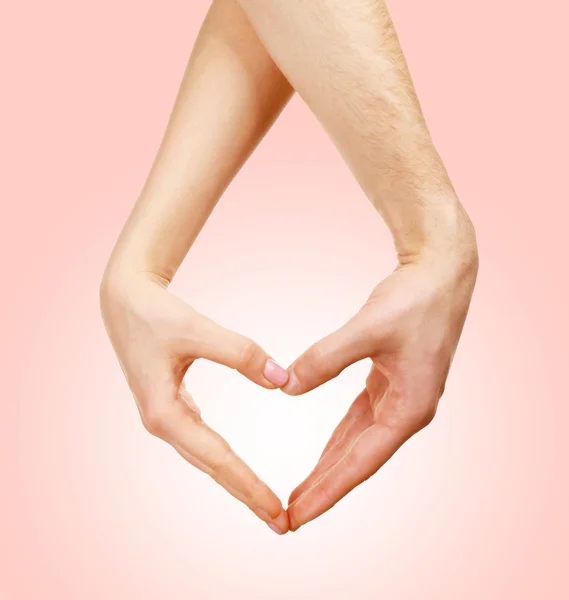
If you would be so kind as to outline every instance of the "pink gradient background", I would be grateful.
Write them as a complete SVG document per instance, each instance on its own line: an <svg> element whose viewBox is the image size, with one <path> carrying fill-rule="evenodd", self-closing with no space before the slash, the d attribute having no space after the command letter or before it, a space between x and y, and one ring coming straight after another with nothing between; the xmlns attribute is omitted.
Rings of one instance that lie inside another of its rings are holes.
<svg viewBox="0 0 569 600"><path fill-rule="evenodd" d="M567 345L568 336L567 221L569 214L566 179L568 122L566 3L548 0L538 4L484 0L473 4L446 0L389 2L432 133L461 197L477 227L481 257L478 286L440 410L433 424L414 438L374 477L323 517L293 535L278 538L233 498L144 430L98 314L98 287L105 261L145 179L159 143L191 48L209 2L195 1L81 3L38 0L4 5L0 21L2 213L2 417L0 421L0 599L313 599L565 599L569 597ZM211 317L258 340L286 365L311 343L343 323L395 264L391 239L313 115L296 97L223 197L173 283L172 289ZM296 399L264 390L222 367L204 362L191 369L187 383L208 418L283 499L311 468L330 432L363 384L368 365L360 362L317 391Z"/></svg>

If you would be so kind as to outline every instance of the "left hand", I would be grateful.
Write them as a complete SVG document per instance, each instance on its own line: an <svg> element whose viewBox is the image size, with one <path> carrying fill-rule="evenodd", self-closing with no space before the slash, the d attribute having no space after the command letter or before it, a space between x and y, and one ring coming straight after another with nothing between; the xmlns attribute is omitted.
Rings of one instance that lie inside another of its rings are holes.
<svg viewBox="0 0 569 600"><path fill-rule="evenodd" d="M372 367L365 386L335 430L313 471L290 495L288 511L291 530L295 530L324 513L358 485L375 473L405 441L428 424L434 417L467 314L477 274L478 257L475 251L459 258L425 258L398 265L394 272L377 286L362 309L344 326L312 346L289 367L289 381L282 391L294 395L303 394L334 378L349 365L368 357L372 359Z"/></svg>

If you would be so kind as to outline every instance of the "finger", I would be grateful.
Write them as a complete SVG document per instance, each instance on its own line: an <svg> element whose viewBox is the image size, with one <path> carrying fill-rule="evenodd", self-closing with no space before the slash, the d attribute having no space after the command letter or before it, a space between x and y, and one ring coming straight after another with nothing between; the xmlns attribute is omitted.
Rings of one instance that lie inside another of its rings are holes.
<svg viewBox="0 0 569 600"><path fill-rule="evenodd" d="M258 385L271 389L283 386L289 379L289 373L269 356L261 346L249 338L240 334L225 328L201 314L193 326L190 339L188 341L190 354L233 368Z"/></svg>
<svg viewBox="0 0 569 600"><path fill-rule="evenodd" d="M370 356L374 350L374 343L373 329L365 321L362 315L358 314L345 325L307 349L289 368L289 380L281 389L286 393L292 395L299 395L307 392L338 376L345 368L358 361Z"/></svg>
<svg viewBox="0 0 569 600"><path fill-rule="evenodd" d="M277 496L270 489L231 448L224 438L210 428L186 402L177 400L168 404L150 419L146 416L147 428L150 421L151 432L168 442L189 462L209 475L232 495L250 508L258 517L269 525L276 533L283 534L289 530L288 516Z"/></svg>
<svg viewBox="0 0 569 600"><path fill-rule="evenodd" d="M373 475L396 451L409 437L408 433L376 423L358 435L344 452L341 458L288 508L291 532L321 515L332 507L352 490Z"/></svg>
<svg viewBox="0 0 569 600"><path fill-rule="evenodd" d="M374 423L374 407L371 402L369 389L370 377L373 377L373 387L374 397L381 398L385 392L389 382L383 375L378 379L376 371L373 367L366 383L366 388L356 399L336 429L322 453L318 463L310 476L295 489L289 499L289 505L293 503L304 491L313 485L315 481L341 459L346 449L358 435Z"/></svg>
<svg viewBox="0 0 569 600"><path fill-rule="evenodd" d="M351 425L354 421L367 412L371 408L369 396L367 390L364 390L356 399L352 404L349 409L336 428L326 445L321 454L320 459L343 437L345 432Z"/></svg>
<svg viewBox="0 0 569 600"><path fill-rule="evenodd" d="M371 410L367 413L362 415L351 423L342 436L337 442L320 460L309 476L294 490L289 499L289 506L295 502L304 492L310 488L342 459L347 449L362 432L372 426L373 422Z"/></svg>
<svg viewBox="0 0 569 600"><path fill-rule="evenodd" d="M334 465L341 457L346 449L360 432L373 424L373 416L367 392L363 391L357 398L333 433L320 457L319 461L313 470L304 481L295 488L289 497L288 504L292 504L301 494L314 484L316 480Z"/></svg>

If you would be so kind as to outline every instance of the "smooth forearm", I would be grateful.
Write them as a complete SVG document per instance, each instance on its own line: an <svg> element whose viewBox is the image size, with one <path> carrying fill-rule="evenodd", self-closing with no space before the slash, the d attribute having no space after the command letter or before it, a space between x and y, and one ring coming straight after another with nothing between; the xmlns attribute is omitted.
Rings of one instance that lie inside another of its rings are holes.
<svg viewBox="0 0 569 600"><path fill-rule="evenodd" d="M156 274L167 282L171 280L219 198L247 158L257 145L292 95L292 88L265 51L239 6L232 0L216 0L208 13L191 55L160 147L142 191L114 249L106 271L106 279L117 273L137 271Z"/></svg>
<svg viewBox="0 0 569 600"><path fill-rule="evenodd" d="M444 166L428 131L396 33L384 2L380 0L315 0L305 3L282 0L239 0L265 46L282 71L317 116L335 143L366 194L383 217L393 234L397 250L403 260L437 244L461 243L469 246L475 243L471 225L457 198Z"/></svg>

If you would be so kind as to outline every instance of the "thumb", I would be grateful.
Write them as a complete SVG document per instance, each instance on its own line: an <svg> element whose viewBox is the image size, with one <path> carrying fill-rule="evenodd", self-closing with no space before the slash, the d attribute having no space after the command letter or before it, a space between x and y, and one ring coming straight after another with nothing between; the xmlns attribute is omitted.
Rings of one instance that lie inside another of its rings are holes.
<svg viewBox="0 0 569 600"><path fill-rule="evenodd" d="M272 389L283 386L289 379L289 373L275 361L267 353L261 346L249 338L226 328L216 323L202 314L194 324L189 342L191 354L198 358L202 358L235 369L253 382L266 388Z"/></svg>
<svg viewBox="0 0 569 600"><path fill-rule="evenodd" d="M281 390L290 395L298 395L306 393L336 377L346 368L352 364L370 356L373 352L373 346L372 329L365 323L361 313L359 313L342 327L324 338L306 350L289 368L289 379L286 385Z"/></svg>

